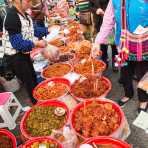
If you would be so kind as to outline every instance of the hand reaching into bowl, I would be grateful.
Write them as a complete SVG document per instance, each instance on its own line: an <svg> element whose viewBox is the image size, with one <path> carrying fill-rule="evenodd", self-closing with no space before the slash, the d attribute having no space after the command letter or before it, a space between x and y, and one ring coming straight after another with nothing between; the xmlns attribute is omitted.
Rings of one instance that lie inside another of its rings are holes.
<svg viewBox="0 0 148 148"><path fill-rule="evenodd" d="M39 40L34 42L35 47L40 48L45 48L47 46L47 42L44 40Z"/></svg>
<svg viewBox="0 0 148 148"><path fill-rule="evenodd" d="M42 54L44 57L44 58L48 59L52 62L57 61L59 58L59 52L58 48L57 48L53 46L49 45L44 49L42 50Z"/></svg>
<svg viewBox="0 0 148 148"><path fill-rule="evenodd" d="M92 49L91 53L93 58L95 58L102 55L102 51L100 49L100 45L95 43L93 43Z"/></svg>

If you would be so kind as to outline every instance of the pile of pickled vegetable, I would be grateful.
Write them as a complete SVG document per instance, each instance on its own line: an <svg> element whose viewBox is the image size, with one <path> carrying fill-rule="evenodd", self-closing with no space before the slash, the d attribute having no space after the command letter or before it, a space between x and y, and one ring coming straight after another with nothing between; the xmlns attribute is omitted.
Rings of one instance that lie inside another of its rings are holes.
<svg viewBox="0 0 148 148"><path fill-rule="evenodd" d="M104 71L105 67L105 63L104 63L101 61L94 59L90 60L86 60L84 63L78 64L74 67L74 71L79 74L87 76L87 75L91 75L92 73L92 65L94 68L94 73L96 73Z"/></svg>
<svg viewBox="0 0 148 148"><path fill-rule="evenodd" d="M74 126L76 131L85 137L90 137L103 136L107 136L111 134L113 132L119 127L120 117L118 112L114 109L112 104L111 103L99 104L98 102L94 101L91 103L84 106L86 107L79 108L81 109L76 112L75 111Z"/></svg>
<svg viewBox="0 0 148 148"><path fill-rule="evenodd" d="M71 90L72 88L72 93L76 96L80 98L86 98L86 99L94 97L98 97L104 94L109 88L109 84L107 84L105 80L102 78L95 78L91 77L82 81L77 80L79 81L77 81L73 84Z"/></svg>
<svg viewBox="0 0 148 148"><path fill-rule="evenodd" d="M59 145L57 143L53 143L53 142L49 140L44 140L46 141L39 142L35 142L33 143L29 146L23 146L23 148L38 148L42 146L46 147L47 148L59 148Z"/></svg>
<svg viewBox="0 0 148 148"><path fill-rule="evenodd" d="M100 145L96 144L96 148L117 148L111 145L106 144L102 144Z"/></svg>
<svg viewBox="0 0 148 148"><path fill-rule="evenodd" d="M66 64L56 63L57 64L50 65L45 69L43 71L43 76L46 78L50 78L54 77L63 76L67 74L71 71L71 67L70 66Z"/></svg>
<svg viewBox="0 0 148 148"><path fill-rule="evenodd" d="M3 134L0 133L0 148L13 148L13 143L11 139L7 136Z"/></svg>
<svg viewBox="0 0 148 148"><path fill-rule="evenodd" d="M53 129L58 129L63 128L61 127L65 124L66 118L66 112L65 114L61 116L57 116L55 113L55 109L57 109L57 107L55 106L37 106L33 108L32 109L32 110L28 116L26 120L26 129L28 134L34 137L45 136L49 136L52 132Z"/></svg>
<svg viewBox="0 0 148 148"><path fill-rule="evenodd" d="M37 87L35 92L34 93L35 96L37 96L37 98L41 100L45 100L57 98L62 96L67 93L68 89L66 84L60 83L54 83L54 82L50 85L47 84L47 86L41 86Z"/></svg>

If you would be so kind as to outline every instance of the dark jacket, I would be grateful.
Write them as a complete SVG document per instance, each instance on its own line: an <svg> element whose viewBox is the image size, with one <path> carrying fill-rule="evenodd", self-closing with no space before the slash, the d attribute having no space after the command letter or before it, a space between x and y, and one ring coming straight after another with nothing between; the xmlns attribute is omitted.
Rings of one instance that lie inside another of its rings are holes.
<svg viewBox="0 0 148 148"><path fill-rule="evenodd" d="M94 13L95 14L97 9L100 8L104 10L104 12L108 4L109 0L90 0L91 5L91 9L92 13Z"/></svg>
<svg viewBox="0 0 148 148"><path fill-rule="evenodd" d="M97 15L96 12L98 8L100 8L104 10L104 12L107 7L109 0L90 0L91 7L91 11L93 14L93 18L95 26L96 31L99 32L100 30L101 24L102 26L103 16L101 15Z"/></svg>

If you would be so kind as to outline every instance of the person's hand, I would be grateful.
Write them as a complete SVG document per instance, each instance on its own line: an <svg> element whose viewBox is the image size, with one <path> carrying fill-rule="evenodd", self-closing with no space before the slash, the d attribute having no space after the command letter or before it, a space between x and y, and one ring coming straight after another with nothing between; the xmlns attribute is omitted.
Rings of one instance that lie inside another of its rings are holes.
<svg viewBox="0 0 148 148"><path fill-rule="evenodd" d="M96 14L99 15L104 15L104 13L103 9L99 8L96 10Z"/></svg>
<svg viewBox="0 0 148 148"><path fill-rule="evenodd" d="M91 53L92 51L92 55L94 59L95 58L102 55L102 51L100 49L100 45L95 43L93 43L92 49Z"/></svg>
<svg viewBox="0 0 148 148"><path fill-rule="evenodd" d="M48 59L53 62L58 61L59 57L59 49L53 46L48 45L47 48L46 47L43 51L42 49L42 54L44 57L44 58Z"/></svg>
<svg viewBox="0 0 148 148"><path fill-rule="evenodd" d="M40 41L35 41L34 45L35 43L35 47L41 48L45 48L47 46L47 42L43 40L38 40Z"/></svg>

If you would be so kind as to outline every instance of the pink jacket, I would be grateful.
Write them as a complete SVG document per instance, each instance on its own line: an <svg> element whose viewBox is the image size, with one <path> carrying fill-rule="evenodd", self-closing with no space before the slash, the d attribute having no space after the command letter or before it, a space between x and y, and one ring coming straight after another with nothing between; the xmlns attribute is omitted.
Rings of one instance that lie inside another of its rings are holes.
<svg viewBox="0 0 148 148"><path fill-rule="evenodd" d="M112 0L110 0L106 9L104 16L102 25L100 29L100 31L97 35L95 41L95 43L100 44L106 44L108 43L107 38L108 40L108 34L109 36L112 32L115 25L114 15L114 11L112 3Z"/></svg>

